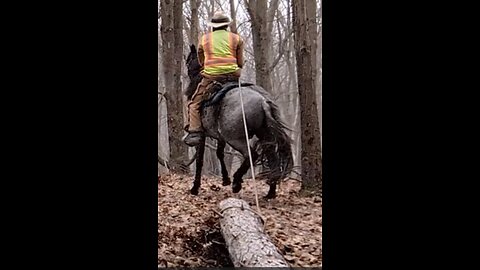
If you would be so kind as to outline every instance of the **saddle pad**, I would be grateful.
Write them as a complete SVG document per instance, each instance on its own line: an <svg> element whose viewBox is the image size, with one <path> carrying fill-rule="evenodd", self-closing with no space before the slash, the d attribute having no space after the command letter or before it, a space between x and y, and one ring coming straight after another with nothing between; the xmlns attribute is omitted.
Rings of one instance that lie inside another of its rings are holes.
<svg viewBox="0 0 480 270"><path fill-rule="evenodd" d="M234 81L235 82L228 82L222 85L222 88L218 91L215 92L211 97L204 101L203 100L202 106L205 107L211 106L219 103L226 93L232 89L236 88L239 86L238 82ZM255 85L251 83L242 83L241 86L244 87Z"/></svg>

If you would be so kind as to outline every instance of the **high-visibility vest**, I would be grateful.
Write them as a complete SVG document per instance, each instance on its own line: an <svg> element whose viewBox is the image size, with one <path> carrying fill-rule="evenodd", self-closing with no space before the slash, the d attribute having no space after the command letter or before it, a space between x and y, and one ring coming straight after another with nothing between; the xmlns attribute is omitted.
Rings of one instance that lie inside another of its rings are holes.
<svg viewBox="0 0 480 270"><path fill-rule="evenodd" d="M239 35L223 30L216 30L202 36L201 43L203 47L205 59L204 62L204 73L211 75L216 75L230 73L239 69L237 64L236 51L240 39Z"/></svg>

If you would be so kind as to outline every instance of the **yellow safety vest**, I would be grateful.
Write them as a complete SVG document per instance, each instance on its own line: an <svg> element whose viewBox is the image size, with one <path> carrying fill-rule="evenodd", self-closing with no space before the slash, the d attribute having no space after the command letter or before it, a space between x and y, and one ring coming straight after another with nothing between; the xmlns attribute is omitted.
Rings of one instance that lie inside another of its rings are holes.
<svg viewBox="0 0 480 270"><path fill-rule="evenodd" d="M234 72L239 69L237 64L236 51L240 38L239 35L223 30L219 30L208 33L202 36L201 43L203 47L205 59L204 64L204 73L211 75L216 75Z"/></svg>

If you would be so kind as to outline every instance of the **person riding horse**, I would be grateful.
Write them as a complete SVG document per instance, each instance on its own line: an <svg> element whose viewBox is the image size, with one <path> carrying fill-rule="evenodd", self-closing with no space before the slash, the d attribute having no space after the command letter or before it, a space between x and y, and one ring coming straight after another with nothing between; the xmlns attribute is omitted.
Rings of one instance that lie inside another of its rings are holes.
<svg viewBox="0 0 480 270"><path fill-rule="evenodd" d="M226 31L232 20L221 11L217 11L208 23L208 26L212 27L212 31L202 36L199 41L198 52L198 58L202 69L201 73L202 79L187 105L188 115L188 124L184 127L188 133L183 139L184 143L190 146L195 146L201 143L205 136L200 114L201 104L216 88L212 87L216 82L223 83L231 81L238 81L244 63L243 56L244 43L240 36L234 33Z"/></svg>

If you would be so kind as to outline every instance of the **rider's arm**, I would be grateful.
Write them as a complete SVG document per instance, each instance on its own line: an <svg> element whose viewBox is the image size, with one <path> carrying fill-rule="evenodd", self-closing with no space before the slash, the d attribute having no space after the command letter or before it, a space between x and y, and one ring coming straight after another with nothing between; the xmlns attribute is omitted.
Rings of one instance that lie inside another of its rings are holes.
<svg viewBox="0 0 480 270"><path fill-rule="evenodd" d="M200 38L200 39L197 52L199 64L201 65L203 71L204 61L204 50L202 44L202 38Z"/></svg>
<svg viewBox="0 0 480 270"><path fill-rule="evenodd" d="M236 51L237 65L241 68L243 68L244 60L243 56L244 44L243 40L240 37L239 40L238 45Z"/></svg>

